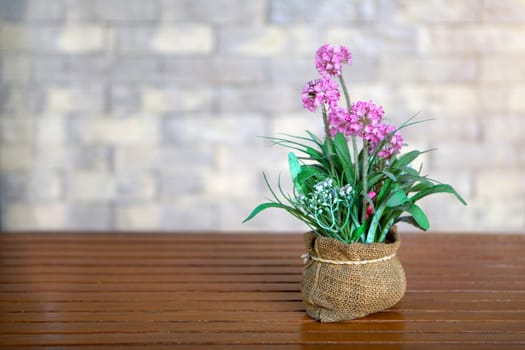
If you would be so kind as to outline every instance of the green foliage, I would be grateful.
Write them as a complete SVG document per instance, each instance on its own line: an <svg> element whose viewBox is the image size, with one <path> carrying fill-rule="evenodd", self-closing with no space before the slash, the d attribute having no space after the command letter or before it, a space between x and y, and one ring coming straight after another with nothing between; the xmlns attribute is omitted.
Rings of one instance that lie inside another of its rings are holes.
<svg viewBox="0 0 525 350"><path fill-rule="evenodd" d="M265 180L272 194L273 199L256 207L244 221L248 221L261 212L270 208L283 209L299 219L319 234L337 239L347 243L356 242L383 242L391 226L399 222L405 222L427 231L430 226L428 218L416 202L429 195L439 193L448 193L454 195L461 203L466 204L463 198L449 185L439 183L421 174L421 168L417 170L411 167L411 163L427 151L414 150L385 160L378 157L376 152L366 156L362 153L353 155L343 134L338 134L322 143L312 132L307 132L307 137L292 136L269 138L273 143L291 149L288 155L288 161L294 188L293 194L285 194L279 182L277 195L264 175ZM376 195L373 199L367 194L372 190ZM362 215L371 210L371 215ZM356 174L355 169L361 169ZM362 181L366 174L366 181Z"/></svg>

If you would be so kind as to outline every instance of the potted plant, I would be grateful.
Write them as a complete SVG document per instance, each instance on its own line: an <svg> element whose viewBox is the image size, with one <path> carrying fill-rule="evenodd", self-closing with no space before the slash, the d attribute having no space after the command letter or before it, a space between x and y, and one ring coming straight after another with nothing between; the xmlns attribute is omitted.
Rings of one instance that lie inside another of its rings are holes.
<svg viewBox="0 0 525 350"><path fill-rule="evenodd" d="M306 136L268 137L276 144L289 148L288 160L294 190L290 195L284 192L279 181L276 189L272 188L266 176L264 178L273 198L268 202L258 205L244 221L249 220L262 211L269 208L283 209L303 222L312 230L304 235L306 250L301 292L308 316L323 322L333 322L363 317L369 314L392 307L400 301L406 290L405 273L396 253L400 243L396 228L397 222L406 222L424 230L429 229L429 222L423 210L416 204L420 199L435 193L451 193L465 205L465 200L448 184L438 183L411 166L412 161L427 151L400 152L404 142L400 130L419 122L412 118L398 127L385 123L383 108L370 101L351 102L342 74L343 64L351 64L351 54L346 47L325 44L316 51L315 64L320 77L307 83L302 92L303 107L310 111L320 110L325 134L320 138L308 131ZM346 103L343 108L338 104L342 94Z"/></svg>

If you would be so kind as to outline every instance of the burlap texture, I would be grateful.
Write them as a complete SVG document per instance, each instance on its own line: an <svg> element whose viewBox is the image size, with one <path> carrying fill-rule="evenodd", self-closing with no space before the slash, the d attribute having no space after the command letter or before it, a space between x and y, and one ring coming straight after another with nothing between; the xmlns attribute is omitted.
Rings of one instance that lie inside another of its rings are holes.
<svg viewBox="0 0 525 350"><path fill-rule="evenodd" d="M334 322L359 318L392 307L400 301L406 292L406 280L404 270L397 256L387 260L357 265L340 265L317 261L309 259L303 271L302 286L302 298L309 316L322 322ZM311 232L306 233L304 237L307 251L310 256L337 261L359 261L377 259L395 254L398 249L400 243L396 228L392 227L384 243L364 244L360 243L346 244L335 239L319 236Z"/></svg>

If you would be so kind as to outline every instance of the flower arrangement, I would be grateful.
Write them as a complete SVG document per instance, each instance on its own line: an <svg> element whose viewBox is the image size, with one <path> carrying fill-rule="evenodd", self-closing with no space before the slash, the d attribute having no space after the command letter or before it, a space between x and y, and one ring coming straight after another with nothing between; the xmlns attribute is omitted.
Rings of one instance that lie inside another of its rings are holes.
<svg viewBox="0 0 525 350"><path fill-rule="evenodd" d="M304 108L312 112L320 109L324 127L324 139L319 138L307 130L307 136L268 137L276 144L289 148L288 160L293 184L293 194L286 194L278 182L278 192L272 189L265 174L265 180L273 197L269 202L258 205L244 221L248 221L267 208L281 208L301 220L317 234L347 243L383 243L392 226L399 222L406 222L426 231L430 225L427 217L417 202L426 196L437 193L450 193L466 206L465 200L449 185L437 182L421 174L421 168L415 169L410 165L416 158L428 151L415 150L402 154L403 138L400 131L404 128L422 122L414 120L414 116L398 127L385 123L383 107L370 101L351 102L342 74L343 66L352 64L351 52L345 47L325 44L316 51L315 64L321 78L307 82L302 91L302 100ZM338 106L342 91L347 106Z"/></svg>

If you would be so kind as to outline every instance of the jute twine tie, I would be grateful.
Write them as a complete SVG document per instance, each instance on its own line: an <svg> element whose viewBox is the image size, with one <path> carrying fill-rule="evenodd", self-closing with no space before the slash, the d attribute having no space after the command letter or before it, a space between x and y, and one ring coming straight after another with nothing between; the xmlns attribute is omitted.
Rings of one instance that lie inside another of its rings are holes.
<svg viewBox="0 0 525 350"><path fill-rule="evenodd" d="M390 255L375 259L355 261L348 261L350 260L345 261L326 259L318 257L306 253L301 256L305 265L308 261L308 260L312 260L336 265L362 265L379 262L386 261L391 259L396 256L396 252Z"/></svg>

